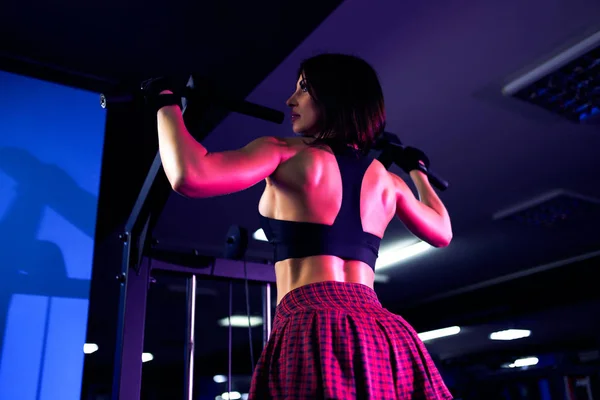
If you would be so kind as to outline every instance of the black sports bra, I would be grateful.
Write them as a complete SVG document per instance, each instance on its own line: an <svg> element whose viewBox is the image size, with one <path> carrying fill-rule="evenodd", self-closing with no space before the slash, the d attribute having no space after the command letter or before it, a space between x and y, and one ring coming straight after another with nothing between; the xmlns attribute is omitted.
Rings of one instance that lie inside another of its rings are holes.
<svg viewBox="0 0 600 400"><path fill-rule="evenodd" d="M292 258L300 258L318 255L330 255L339 257L346 260L356 260L367 263L374 271L380 245L381 239L374 235L363 231L360 213L360 197L363 178L373 159L349 147L333 149L341 174L343 191L341 207L333 225L279 220L265 217L259 214L261 226L268 240L274 247L274 261L276 262Z"/></svg>

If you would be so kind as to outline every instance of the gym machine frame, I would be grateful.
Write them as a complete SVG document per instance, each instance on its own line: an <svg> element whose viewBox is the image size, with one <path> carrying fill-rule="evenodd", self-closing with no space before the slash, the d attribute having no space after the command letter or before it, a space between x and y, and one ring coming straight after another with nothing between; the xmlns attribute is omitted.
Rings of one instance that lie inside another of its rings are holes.
<svg viewBox="0 0 600 400"><path fill-rule="evenodd" d="M142 359L148 291L152 280L151 272L156 271L187 276L187 318L185 360L184 398L191 400L193 391L194 332L196 291L196 276L200 275L239 280L257 281L264 283L263 292L263 343L267 342L271 328L271 299L270 284L276 281L272 265L248 262L240 261L202 256L192 252L193 262L180 262L182 258L190 260L188 254L177 254L163 255L157 259L152 259L150 240L152 231L171 191L159 175L162 165L159 153L157 152L120 238L122 243L122 271L117 277L120 283L120 298L112 393L113 400L132 400L141 398ZM235 112L260 119L281 124L285 118L282 112L244 101L236 101L219 97L214 97L217 106L226 111ZM135 100L136 96L116 96L112 99L102 93L100 101L104 109L109 103L125 102ZM189 104L200 89L186 89L184 94ZM183 109L184 116L187 107Z"/></svg>

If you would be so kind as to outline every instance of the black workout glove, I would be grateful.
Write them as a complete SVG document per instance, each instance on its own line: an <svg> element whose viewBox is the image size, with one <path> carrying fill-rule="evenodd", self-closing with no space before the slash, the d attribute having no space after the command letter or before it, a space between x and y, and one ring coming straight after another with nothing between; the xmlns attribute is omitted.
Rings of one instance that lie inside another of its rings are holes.
<svg viewBox="0 0 600 400"><path fill-rule="evenodd" d="M419 170L426 173L428 168L429 168L430 162L428 158L424 152L416 148L412 147L405 147L395 152L395 157L394 162L408 174L414 170Z"/></svg>
<svg viewBox="0 0 600 400"><path fill-rule="evenodd" d="M151 78L141 83L141 89L144 94L145 101L150 111L154 113L166 106L178 105L181 110L183 110L182 97L176 85L168 78L160 77L158 78ZM167 90L174 92L172 94L160 94L161 92Z"/></svg>

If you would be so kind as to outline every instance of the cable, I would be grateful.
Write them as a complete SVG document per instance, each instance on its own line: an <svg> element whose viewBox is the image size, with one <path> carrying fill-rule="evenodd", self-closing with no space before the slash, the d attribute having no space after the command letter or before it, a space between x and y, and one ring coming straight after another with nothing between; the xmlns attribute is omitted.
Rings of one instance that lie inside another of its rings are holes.
<svg viewBox="0 0 600 400"><path fill-rule="evenodd" d="M229 284L229 312L228 317L229 323L228 354L228 394L231 394L232 390L232 321L231 323L232 309L233 298L232 291L232 282L230 279Z"/></svg>
<svg viewBox="0 0 600 400"><path fill-rule="evenodd" d="M245 287L246 307L247 311L248 323L249 347L250 347L251 369L253 375L255 365L254 360L253 344L252 337L252 332L251 317L250 310L249 289L247 271L247 266L246 259L244 256L244 267Z"/></svg>

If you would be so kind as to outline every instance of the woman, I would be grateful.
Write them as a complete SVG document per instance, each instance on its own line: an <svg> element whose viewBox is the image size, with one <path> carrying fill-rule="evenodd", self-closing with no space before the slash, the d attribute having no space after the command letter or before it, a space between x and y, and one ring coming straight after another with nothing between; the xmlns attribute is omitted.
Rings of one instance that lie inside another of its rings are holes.
<svg viewBox="0 0 600 400"><path fill-rule="evenodd" d="M274 245L278 303L272 334L255 370L250 393L250 399L451 399L450 394L417 334L403 319L382 308L373 289L375 263L380 242L389 223L396 215L417 236L436 247L448 246L452 236L448 213L423 173L418 170L419 163L428 163L425 155L415 149L404 154L402 164L413 180L420 196L420 202L401 178L387 171L381 163L366 154L385 127L385 111L382 91L375 71L363 60L351 55L325 54L305 60L300 66L295 91L286 103L291 111L292 129L300 136L292 138L260 137L240 150L210 153L187 132L179 107L166 105L158 111L159 147L165 172L174 190L185 196L199 198L228 194L246 189L264 180L267 184L258 206L262 226L268 239Z"/></svg>

